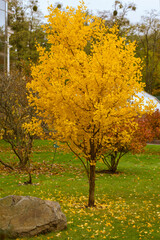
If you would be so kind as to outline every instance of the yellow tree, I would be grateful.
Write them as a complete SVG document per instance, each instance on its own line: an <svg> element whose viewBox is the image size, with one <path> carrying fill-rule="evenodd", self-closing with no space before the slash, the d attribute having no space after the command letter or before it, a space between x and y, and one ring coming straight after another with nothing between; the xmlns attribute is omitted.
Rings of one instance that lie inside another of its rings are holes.
<svg viewBox="0 0 160 240"><path fill-rule="evenodd" d="M143 87L140 82L141 78L141 63L140 59L136 58L134 53L135 49L135 43L126 44L125 39L118 37L116 27L106 30L105 23L100 19L92 16L86 15L85 10L86 10L83 1L77 9L67 7L65 11L62 11L57 8L49 7L48 25L44 27L48 35L48 41L50 45L50 51L40 46L37 47L39 52L39 60L38 64L32 67L32 74L33 80L27 85L30 92L29 97L30 103L36 107L38 118L34 118L30 126L30 130L43 136L43 125L47 126L48 132L48 138L52 139L56 137L60 142L66 142L69 148L79 157L88 171L89 183L89 195L88 206L94 206L95 180L95 171L96 163L110 139L110 135L106 133L112 126L119 126L122 122L130 127L132 133L136 127L135 121L131 122L138 114L142 114L140 104L135 101L133 105L129 101L135 93L141 91ZM130 140L130 135L123 131L124 142ZM85 53L85 48L89 42L90 49L89 54ZM116 127L112 129L116 132ZM90 167L86 167L87 162Z"/></svg>

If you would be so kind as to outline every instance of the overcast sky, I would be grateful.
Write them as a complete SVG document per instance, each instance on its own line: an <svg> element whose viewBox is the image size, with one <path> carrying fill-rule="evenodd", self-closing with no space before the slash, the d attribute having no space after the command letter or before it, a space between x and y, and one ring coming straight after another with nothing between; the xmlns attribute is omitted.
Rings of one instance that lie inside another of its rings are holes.
<svg viewBox="0 0 160 240"><path fill-rule="evenodd" d="M135 3L137 8L136 11L136 12L129 13L128 16L131 22L135 23L140 21L142 15L145 15L145 11L149 11L152 9L154 9L160 12L160 0L122 0L122 3L131 3L131 2ZM84 0L85 3L88 8L88 9L93 11L93 13L96 13L97 10L103 11L104 10L110 10L114 9L112 7L115 1L113 0ZM40 8L40 9L44 15L47 15L47 8L50 4L55 5L56 2L62 3L65 8L68 4L68 6L72 6L75 7L79 4L79 0L39 0Z"/></svg>

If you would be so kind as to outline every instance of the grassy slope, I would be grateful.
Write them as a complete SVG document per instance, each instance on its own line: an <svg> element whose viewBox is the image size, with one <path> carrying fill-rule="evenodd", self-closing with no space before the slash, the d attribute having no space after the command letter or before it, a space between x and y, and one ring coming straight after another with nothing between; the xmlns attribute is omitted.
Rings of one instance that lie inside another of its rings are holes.
<svg viewBox="0 0 160 240"><path fill-rule="evenodd" d="M160 194L159 190L160 184L159 180L160 166L160 145L150 145L145 148L145 153L134 156L130 154L126 155L121 161L118 169L119 173L112 175L103 173L97 173L96 178L96 209L90 209L86 208L88 195L88 181L83 168L80 162L73 158L72 154L64 154L60 152L56 154L55 160L53 161L54 151L51 143L47 141L42 141L36 140L34 147L34 152L32 157L33 177L34 186L20 184L26 181L27 176L25 173L11 172L0 166L1 174L0 197L14 194L17 195L30 195L59 202L63 211L67 215L68 226L67 230L56 233L52 233L42 236L35 237L34 239L72 239L76 240L93 238L98 239L124 239L131 240L146 239L148 240L153 239L158 240L160 235L159 223L160 213ZM16 161L8 145L1 141L0 144L0 158L6 161ZM101 170L105 168L105 164L97 163L97 170ZM54 166L51 169L52 161Z"/></svg>

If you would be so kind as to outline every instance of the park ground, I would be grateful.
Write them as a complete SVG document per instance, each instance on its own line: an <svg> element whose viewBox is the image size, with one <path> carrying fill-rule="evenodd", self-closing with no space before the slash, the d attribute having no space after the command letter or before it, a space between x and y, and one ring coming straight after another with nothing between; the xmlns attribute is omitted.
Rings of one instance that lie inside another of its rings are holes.
<svg viewBox="0 0 160 240"><path fill-rule="evenodd" d="M68 225L66 230L60 232L50 233L44 236L40 235L33 238L28 238L28 240L34 239L41 240L52 239L71 240L80 240L95 239L100 240L105 239L109 240L113 239L142 240L160 240L160 190L160 145L148 145L143 153L134 155L130 154L125 155L119 164L117 174L104 173L106 166L100 162L97 163L96 184L96 191L95 195L96 201L96 208L87 208L88 192L88 180L84 169L79 160L74 158L73 155L59 150L55 153L52 142L37 140L34 143L31 166L32 171L33 185L25 185L24 182L29 179L27 173L23 171L12 171L0 165L0 198L10 195L28 195L59 202L62 210L65 214L67 218ZM16 159L8 144L1 140L0 143L0 158L7 162L16 162Z"/></svg>

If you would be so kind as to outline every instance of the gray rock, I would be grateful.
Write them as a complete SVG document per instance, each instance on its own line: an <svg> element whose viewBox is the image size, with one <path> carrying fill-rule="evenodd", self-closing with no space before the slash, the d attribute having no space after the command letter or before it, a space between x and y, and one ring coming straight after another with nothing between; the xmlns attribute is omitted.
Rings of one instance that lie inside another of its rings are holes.
<svg viewBox="0 0 160 240"><path fill-rule="evenodd" d="M10 238L25 237L31 237L36 235L45 233L53 231L57 231L65 229L67 226L67 221L65 215L61 212L60 203L47 200L43 200L39 198L27 196L17 196L13 195L9 196L0 199L0 233L7 233Z"/></svg>

